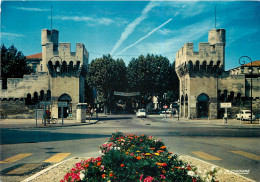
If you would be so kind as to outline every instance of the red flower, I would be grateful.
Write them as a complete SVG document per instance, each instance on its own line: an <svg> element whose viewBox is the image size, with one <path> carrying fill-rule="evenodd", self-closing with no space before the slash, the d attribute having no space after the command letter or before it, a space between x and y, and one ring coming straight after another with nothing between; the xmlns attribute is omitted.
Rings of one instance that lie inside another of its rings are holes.
<svg viewBox="0 0 260 182"><path fill-rule="evenodd" d="M167 163L162 163L162 165L160 166L166 167L167 165Z"/></svg>
<svg viewBox="0 0 260 182"><path fill-rule="evenodd" d="M162 174L161 173L161 178L163 179L167 178Z"/></svg>
<svg viewBox="0 0 260 182"><path fill-rule="evenodd" d="M102 178L105 178L107 176L104 174L103 173Z"/></svg>
<svg viewBox="0 0 260 182"><path fill-rule="evenodd" d="M126 165L122 164L121 163L120 167L124 167Z"/></svg>
<svg viewBox="0 0 260 182"><path fill-rule="evenodd" d="M143 177L143 173L140 177L140 181L141 181Z"/></svg>
<svg viewBox="0 0 260 182"><path fill-rule="evenodd" d="M101 164L101 162L99 162L98 161L97 166L100 166Z"/></svg>
<svg viewBox="0 0 260 182"><path fill-rule="evenodd" d="M136 158L139 160L142 158L139 156Z"/></svg>
<svg viewBox="0 0 260 182"><path fill-rule="evenodd" d="M152 182L153 181L153 177L149 176L143 180L145 181L143 182Z"/></svg>

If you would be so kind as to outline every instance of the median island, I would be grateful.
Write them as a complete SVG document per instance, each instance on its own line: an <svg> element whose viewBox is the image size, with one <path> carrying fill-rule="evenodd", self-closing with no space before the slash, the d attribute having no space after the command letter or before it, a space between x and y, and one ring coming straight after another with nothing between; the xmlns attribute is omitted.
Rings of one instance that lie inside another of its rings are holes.
<svg viewBox="0 0 260 182"><path fill-rule="evenodd" d="M152 136L129 134L120 132L116 132L109 138L107 142L100 146L100 150L101 156L96 158L89 158L76 163L73 168L71 168L60 182L68 182L81 181L86 182L93 181L106 182L111 181L127 182L131 181L142 182L157 182L161 181L170 182L175 181L196 182L208 181L215 182L215 177L216 169L210 169L202 174L202 172L197 170L197 168L186 163L179 159L178 156L168 151L166 146L161 139L157 139Z"/></svg>

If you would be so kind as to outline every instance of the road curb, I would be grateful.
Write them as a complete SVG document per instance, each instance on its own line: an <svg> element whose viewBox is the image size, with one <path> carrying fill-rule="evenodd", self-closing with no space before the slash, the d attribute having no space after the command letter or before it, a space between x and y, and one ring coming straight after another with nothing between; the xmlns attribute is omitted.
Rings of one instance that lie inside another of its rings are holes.
<svg viewBox="0 0 260 182"><path fill-rule="evenodd" d="M256 181L249 178L243 176L239 174L237 174L231 171L216 165L202 160L188 155L179 155L178 158L186 162L187 163L191 162L192 164L191 160L185 161L185 156L187 159L187 157L194 160L195 161L197 161L201 163L201 165L205 165L205 164L212 167L214 166L217 170L218 172L216 173L221 173L220 176L223 172L225 175L225 172L230 175L230 180L231 179L236 180L231 177L231 176L235 176L237 178L242 180L238 180L241 181L252 182L256 182ZM53 165L37 173L22 181L23 182L29 182L46 173L56 167L57 167L62 164L69 161L74 159L78 159L78 157L73 157L68 159ZM205 169L208 171L211 169ZM86 159L88 158L90 157L86 157ZM199 167L197 166L195 165L195 167Z"/></svg>
<svg viewBox="0 0 260 182"><path fill-rule="evenodd" d="M239 174L233 172L229 170L219 166L206 161L204 161L200 159L187 155L180 155L179 157L181 160L185 160L183 158L187 157L192 159L196 161L199 161L200 163L209 165L213 167L213 166L217 169L217 173L221 173L218 175L225 175L229 174L231 177L232 175L238 177L236 178L240 178L244 181L249 182L258 182L256 181L251 179L243 176ZM191 161L185 161L185 162L189 163ZM217 181L221 181L223 180L219 180ZM242 180L238 180L236 181L240 181ZM207 169L208 171L210 170L208 169ZM196 164L195 166L197 167ZM235 180L234 178L233 180Z"/></svg>
<svg viewBox="0 0 260 182"><path fill-rule="evenodd" d="M61 164L62 164L70 160L75 159L75 157L71 157L73 158L70 158L61 162L55 164L37 173L32 176L31 176L28 178L22 181L23 182L28 182L32 180L45 173Z"/></svg>

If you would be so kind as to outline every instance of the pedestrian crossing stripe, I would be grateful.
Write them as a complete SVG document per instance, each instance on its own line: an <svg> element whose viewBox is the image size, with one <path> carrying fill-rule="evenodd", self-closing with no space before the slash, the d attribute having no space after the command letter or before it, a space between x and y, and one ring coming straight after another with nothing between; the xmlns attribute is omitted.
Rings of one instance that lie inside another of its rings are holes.
<svg viewBox="0 0 260 182"><path fill-rule="evenodd" d="M197 155L197 156L206 160L223 160L219 158L214 156L201 151L192 151L193 154Z"/></svg>
<svg viewBox="0 0 260 182"><path fill-rule="evenodd" d="M59 153L55 155L44 161L42 162L46 162L53 163L60 162L61 161L69 155L72 153Z"/></svg>
<svg viewBox="0 0 260 182"><path fill-rule="evenodd" d="M6 159L2 161L0 161L0 163L12 163L22 159L31 155L33 154L31 153L21 153L23 154L19 154L12 157Z"/></svg>
<svg viewBox="0 0 260 182"><path fill-rule="evenodd" d="M230 151L233 153L241 155L248 158L256 160L260 160L260 156L250 153L243 151Z"/></svg>
<svg viewBox="0 0 260 182"><path fill-rule="evenodd" d="M43 164L41 163L36 164L34 163L29 163L25 164L13 170L8 172L8 173L5 174L10 175L19 175L27 173L29 171L31 171L41 166Z"/></svg>

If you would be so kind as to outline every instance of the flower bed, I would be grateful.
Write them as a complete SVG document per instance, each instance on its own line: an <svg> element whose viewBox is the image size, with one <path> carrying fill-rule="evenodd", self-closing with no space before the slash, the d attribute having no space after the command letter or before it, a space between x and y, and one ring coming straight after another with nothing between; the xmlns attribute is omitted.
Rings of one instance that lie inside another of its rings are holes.
<svg viewBox="0 0 260 182"><path fill-rule="evenodd" d="M109 138L108 142L99 147L103 155L99 157L81 161L80 163L75 164L75 167L73 168L66 174L61 182L88 181L96 181L100 182L105 181L118 181L127 182L131 181L150 182L155 182L162 181L169 182L176 181L180 182L207 181L215 181L214 178L215 170L207 172L206 176L210 176L210 178L201 178L196 171L196 167L188 165L181 160L178 160L178 156L173 154L167 150L167 148L163 142L159 139L153 138L155 137L143 135L139 136L132 134L124 134L120 132L112 133L112 138Z"/></svg>

